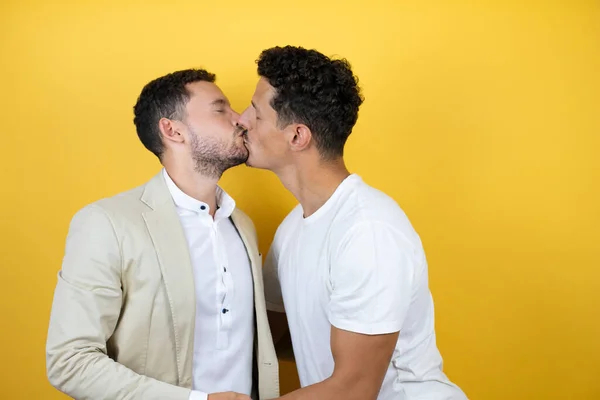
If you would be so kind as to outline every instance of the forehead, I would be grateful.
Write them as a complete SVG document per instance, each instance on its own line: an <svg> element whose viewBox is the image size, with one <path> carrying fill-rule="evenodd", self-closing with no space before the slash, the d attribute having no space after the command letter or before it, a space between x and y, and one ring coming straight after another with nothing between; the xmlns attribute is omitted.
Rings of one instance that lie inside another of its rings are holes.
<svg viewBox="0 0 600 400"><path fill-rule="evenodd" d="M254 98L256 101L261 103L270 102L270 101L275 93L275 90L273 86L271 86L267 79L261 77L258 82L255 91Z"/></svg>
<svg viewBox="0 0 600 400"><path fill-rule="evenodd" d="M223 93L217 85L213 83L204 81L196 81L198 82L193 82L186 85L186 89L190 94L188 105L196 106L203 105L209 105L215 101L221 99L226 99Z"/></svg>

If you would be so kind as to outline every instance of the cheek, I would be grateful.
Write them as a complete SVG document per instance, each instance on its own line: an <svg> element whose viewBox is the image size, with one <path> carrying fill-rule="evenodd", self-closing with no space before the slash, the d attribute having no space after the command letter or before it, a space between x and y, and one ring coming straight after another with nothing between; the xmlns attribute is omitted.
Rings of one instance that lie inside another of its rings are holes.
<svg viewBox="0 0 600 400"><path fill-rule="evenodd" d="M278 133L273 130L266 127L258 130L258 139L260 144L264 149L268 151L274 148L277 137L276 134Z"/></svg>
<svg viewBox="0 0 600 400"><path fill-rule="evenodd" d="M280 157L284 156L287 152L287 145L282 132L280 131L274 131L269 137L266 143L267 150L270 155Z"/></svg>
<svg viewBox="0 0 600 400"><path fill-rule="evenodd" d="M226 124L222 121L218 119L212 118L208 118L201 124L197 124L194 129L196 133L199 138L214 138L218 139L222 138L227 130Z"/></svg>
<svg viewBox="0 0 600 400"><path fill-rule="evenodd" d="M269 143L268 142L269 131L268 126L257 121L254 125L253 129L250 130L248 134L252 141L255 145L259 145L262 147Z"/></svg>
<svg viewBox="0 0 600 400"><path fill-rule="evenodd" d="M207 122L212 128L218 132L233 131L232 124L230 119L226 113L218 114L213 116L210 120L207 120Z"/></svg>

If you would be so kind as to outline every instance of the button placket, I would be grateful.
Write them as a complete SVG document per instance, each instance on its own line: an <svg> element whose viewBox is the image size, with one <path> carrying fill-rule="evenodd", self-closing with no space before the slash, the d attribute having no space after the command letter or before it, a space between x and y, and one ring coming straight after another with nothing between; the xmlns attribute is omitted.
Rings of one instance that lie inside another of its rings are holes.
<svg viewBox="0 0 600 400"><path fill-rule="evenodd" d="M213 225L213 230L215 242L215 251L217 258L217 265L220 270L221 282L224 293L222 300L220 312L220 321L221 321L218 338L218 348L222 349L228 347L229 337L229 332L231 328L232 320L230 306L230 299L232 295L233 285L233 280L231 274L227 268L227 256L220 233L218 229L218 222Z"/></svg>

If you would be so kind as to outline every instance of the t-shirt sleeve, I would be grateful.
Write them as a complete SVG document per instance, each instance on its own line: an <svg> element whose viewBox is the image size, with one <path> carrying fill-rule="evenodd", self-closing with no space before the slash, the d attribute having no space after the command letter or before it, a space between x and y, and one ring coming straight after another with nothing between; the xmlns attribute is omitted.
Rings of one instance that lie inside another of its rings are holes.
<svg viewBox="0 0 600 400"><path fill-rule="evenodd" d="M346 233L333 255L331 263L330 277L332 289L328 310L330 324L340 329L368 335L392 333L400 331L411 301L415 267L412 247L400 232L393 227L380 222L366 222L354 227Z"/></svg>
<svg viewBox="0 0 600 400"><path fill-rule="evenodd" d="M274 239L267 255L263 269L263 276L265 291L266 308L270 311L279 312L283 313L285 311L278 274L278 256L279 250L276 236Z"/></svg>

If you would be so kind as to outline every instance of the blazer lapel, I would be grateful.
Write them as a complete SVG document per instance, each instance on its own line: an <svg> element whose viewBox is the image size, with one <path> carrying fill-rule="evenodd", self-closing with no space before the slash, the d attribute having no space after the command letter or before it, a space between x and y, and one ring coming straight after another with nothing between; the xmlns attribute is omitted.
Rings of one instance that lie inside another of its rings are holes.
<svg viewBox="0 0 600 400"><path fill-rule="evenodd" d="M259 364L263 362L264 351L267 341L271 341L271 336L266 313L266 308L264 296L264 289L262 273L262 260L258 250L257 238L254 230L248 217L238 210L236 208L231 216L231 218L245 246L250 260L254 289L254 301L257 326L257 335L259 348L258 357Z"/></svg>
<svg viewBox="0 0 600 400"><path fill-rule="evenodd" d="M231 219L239 234L243 242L250 260L255 293L262 293L262 264L258 250L258 245L256 236L249 233L248 221L246 221L247 217L239 212L236 208L231 215Z"/></svg>
<svg viewBox="0 0 600 400"><path fill-rule="evenodd" d="M195 291L193 271L187 241L173 202L161 172L147 184L141 200L153 210L143 213L143 217L155 248L169 301L170 310L172 315L178 368L179 383L184 386L191 387L191 382L195 318Z"/></svg>

